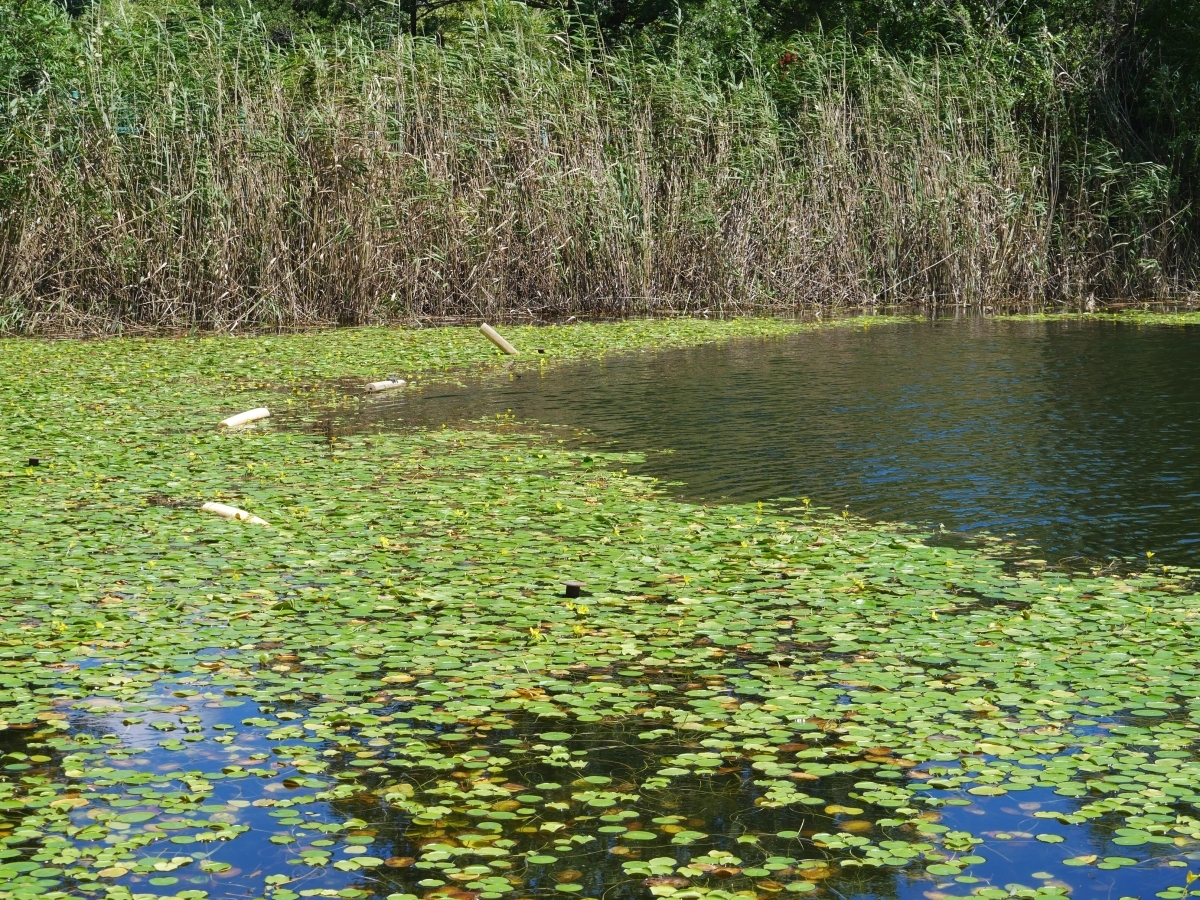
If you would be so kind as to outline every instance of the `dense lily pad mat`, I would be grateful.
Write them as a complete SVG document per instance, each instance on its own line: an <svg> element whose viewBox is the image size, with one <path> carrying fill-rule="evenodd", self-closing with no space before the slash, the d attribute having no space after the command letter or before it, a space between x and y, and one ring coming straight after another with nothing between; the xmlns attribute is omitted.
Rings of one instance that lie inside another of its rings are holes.
<svg viewBox="0 0 1200 900"><path fill-rule="evenodd" d="M426 372L491 359L475 334L465 331L375 332L260 339L3 345L5 438L0 464L6 511L0 543L0 898L77 896L511 898L540 896L726 898L800 894L945 897L1186 896L1188 861L1200 853L1197 632L1200 603L1189 571L1151 566L1143 573L1068 575L923 542L909 529L827 518L802 503L708 508L675 502L620 470L622 458L577 452L509 428L358 436L331 441L274 427L219 434L211 423L246 406L320 398L333 377ZM517 332L555 356L778 332L792 326L746 322L623 325ZM238 503L270 522L262 529L198 512L203 498ZM563 599L562 579L586 581L587 596Z"/></svg>

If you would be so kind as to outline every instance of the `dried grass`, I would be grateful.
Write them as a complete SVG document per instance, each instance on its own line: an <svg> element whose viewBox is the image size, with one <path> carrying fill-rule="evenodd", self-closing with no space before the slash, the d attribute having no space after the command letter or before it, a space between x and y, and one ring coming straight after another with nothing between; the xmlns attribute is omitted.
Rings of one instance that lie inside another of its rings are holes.
<svg viewBox="0 0 1200 900"><path fill-rule="evenodd" d="M584 40L565 38L530 14L495 5L444 48L423 39L385 48L353 35L280 53L253 20L231 35L212 19L165 22L107 7L104 33L91 36L84 91L31 108L6 145L5 162L22 184L6 201L0 244L0 328L21 333L195 327L224 330L456 317L487 318L737 313L913 303L978 307L1077 300L1092 291L1168 292L1176 286L1162 267L1128 268L1129 252L1084 190L1059 187L1054 134L1028 136L986 70L899 62L880 53L812 44L797 53L795 106L784 116L755 76L733 85L673 61L594 52Z"/></svg>

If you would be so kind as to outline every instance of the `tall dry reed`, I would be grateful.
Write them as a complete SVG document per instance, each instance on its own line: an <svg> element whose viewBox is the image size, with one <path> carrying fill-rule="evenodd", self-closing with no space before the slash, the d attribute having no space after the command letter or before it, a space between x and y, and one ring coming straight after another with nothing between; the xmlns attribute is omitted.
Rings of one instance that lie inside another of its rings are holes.
<svg viewBox="0 0 1200 900"><path fill-rule="evenodd" d="M119 6L103 6L85 41L79 85L23 113L5 144L5 167L20 176L4 205L0 244L0 329L23 332L191 327L226 329L437 318L793 311L803 307L922 303L986 305L1078 298L1090 291L1130 288L1092 200L1061 188L1053 133L1027 134L999 85L977 66L897 61L877 52L814 44L799 47L769 92L758 74L732 84L683 61L595 51L586 41L557 33L534 14L492 5L445 46L424 39L381 48L356 35L280 51L253 20L230 28L199 14L162 20ZM1143 265L1137 290L1166 290L1169 274ZM774 99L785 93L794 78L794 101L784 115Z"/></svg>

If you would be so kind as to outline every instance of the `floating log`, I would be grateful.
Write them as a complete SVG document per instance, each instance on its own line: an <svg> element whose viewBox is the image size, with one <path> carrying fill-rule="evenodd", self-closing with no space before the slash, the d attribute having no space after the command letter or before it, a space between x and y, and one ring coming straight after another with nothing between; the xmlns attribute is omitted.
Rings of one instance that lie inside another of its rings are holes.
<svg viewBox="0 0 1200 900"><path fill-rule="evenodd" d="M258 525L268 525L266 521L244 510L228 505L209 501L204 504L199 508L203 511L215 514L224 518L232 519Z"/></svg>
<svg viewBox="0 0 1200 900"><path fill-rule="evenodd" d="M407 382L403 379L397 378L391 378L381 381L368 383L365 389L369 392L381 392L390 390L404 386Z"/></svg>
<svg viewBox="0 0 1200 900"><path fill-rule="evenodd" d="M241 426L260 419L266 418L270 416L270 412L268 408L262 407L257 408L226 418L219 423L221 427L232 428Z"/></svg>
<svg viewBox="0 0 1200 900"><path fill-rule="evenodd" d="M487 323L482 323L479 330L497 347L503 352L508 355L519 355L519 351L512 345Z"/></svg>

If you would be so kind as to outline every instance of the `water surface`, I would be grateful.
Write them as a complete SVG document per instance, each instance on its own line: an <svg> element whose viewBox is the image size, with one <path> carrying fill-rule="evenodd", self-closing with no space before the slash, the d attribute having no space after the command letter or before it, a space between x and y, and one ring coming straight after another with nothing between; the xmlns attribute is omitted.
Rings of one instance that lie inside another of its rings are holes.
<svg viewBox="0 0 1200 900"><path fill-rule="evenodd" d="M46 712L0 735L0 900L68 897L473 900L580 898L710 900L811 894L817 900L1186 899L1188 866L1200 858L1193 586L1182 577L1073 576L1031 568L1013 572L982 556L903 540L888 529L848 528L834 543L797 521L749 543L733 516L665 508L647 516L654 558L625 547L618 561L590 552L611 539L556 502L580 497L541 475L575 471L528 454L500 487L397 475L392 495L371 498L365 481L336 504L318 480L304 487L346 522L257 556L239 551L246 534L164 504L155 580L117 579L96 599L13 604L0 654L1 709L38 697ZM649 453L641 468L704 500L801 496L866 515L1033 535L1063 553L1138 553L1148 546L1186 560L1194 547L1195 407L1189 331L970 321L822 332L780 341L619 358L354 402L323 415L329 430L440 424L494 415L593 429L595 442ZM571 543L548 553L588 571L590 608L565 602L536 548L552 529ZM70 567L35 585L45 598L80 589ZM377 516L379 543L362 546L362 514ZM412 435L412 451L451 452L428 435ZM508 447L472 459L498 470ZM377 458L362 440L363 475L372 476Z"/></svg>
<svg viewBox="0 0 1200 900"><path fill-rule="evenodd" d="M1200 565L1200 332L1188 328L1142 327L1104 322L1028 322L961 320L856 328L830 328L777 340L616 357L414 391L367 401L355 413L357 420L432 427L510 412L518 419L589 429L617 449L649 451L637 471L679 484L676 491L692 499L752 501L787 496L877 519L899 520L965 531L987 530L1036 541L1052 556L1141 556L1152 550L1162 561Z"/></svg>

